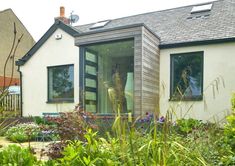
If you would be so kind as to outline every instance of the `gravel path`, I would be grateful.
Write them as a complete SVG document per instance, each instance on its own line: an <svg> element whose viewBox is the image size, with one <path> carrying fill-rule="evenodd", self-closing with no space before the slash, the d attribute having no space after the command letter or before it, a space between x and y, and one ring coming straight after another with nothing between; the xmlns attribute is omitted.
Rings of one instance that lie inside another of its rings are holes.
<svg viewBox="0 0 235 166"><path fill-rule="evenodd" d="M30 145L33 149L34 147L35 152L36 152L35 156L39 159L40 159L40 155L41 149L45 149L45 150L47 149L47 145L53 142L38 142L32 141L31 143L30 141ZM0 137L0 146L3 148L8 146L9 145L15 144L18 145L22 147L28 147L29 145L29 143L28 142L20 143L15 143L8 140L4 137ZM41 156L41 160L48 160L48 157L47 156L43 156L42 158Z"/></svg>

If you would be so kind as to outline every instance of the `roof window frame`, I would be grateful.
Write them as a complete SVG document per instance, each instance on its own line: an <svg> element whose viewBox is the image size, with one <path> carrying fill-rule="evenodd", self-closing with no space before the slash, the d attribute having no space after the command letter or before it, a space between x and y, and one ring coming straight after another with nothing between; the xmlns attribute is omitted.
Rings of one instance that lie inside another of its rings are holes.
<svg viewBox="0 0 235 166"><path fill-rule="evenodd" d="M111 20L102 20L104 21L100 21L93 24L90 28L91 29L96 29L101 28L107 25Z"/></svg>
<svg viewBox="0 0 235 166"><path fill-rule="evenodd" d="M208 3L206 4L193 6L193 8L191 10L191 14L205 12L211 11L213 6L213 3Z"/></svg>

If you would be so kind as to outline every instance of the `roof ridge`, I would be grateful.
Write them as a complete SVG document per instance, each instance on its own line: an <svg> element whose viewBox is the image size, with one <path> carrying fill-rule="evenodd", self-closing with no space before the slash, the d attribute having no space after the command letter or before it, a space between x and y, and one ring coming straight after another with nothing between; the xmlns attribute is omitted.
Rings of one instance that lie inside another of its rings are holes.
<svg viewBox="0 0 235 166"><path fill-rule="evenodd" d="M14 11L10 8L6 8L8 9L1 10L0 13L2 13L8 11Z"/></svg>

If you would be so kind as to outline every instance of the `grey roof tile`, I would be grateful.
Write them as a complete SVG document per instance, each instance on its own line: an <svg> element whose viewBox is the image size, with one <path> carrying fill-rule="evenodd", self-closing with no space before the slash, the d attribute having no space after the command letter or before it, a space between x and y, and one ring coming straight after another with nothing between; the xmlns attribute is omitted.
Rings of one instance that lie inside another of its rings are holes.
<svg viewBox="0 0 235 166"><path fill-rule="evenodd" d="M198 13L190 14L191 10L194 5L165 10L131 16L112 20L105 26L102 28L90 30L89 28L94 24L90 24L78 26L74 27L81 33L85 33L94 31L107 29L129 25L143 23L151 29L155 33L161 38L161 44L166 44L188 42L219 39L230 38L235 38L235 0L219 0L213 2L212 10L209 12Z"/></svg>

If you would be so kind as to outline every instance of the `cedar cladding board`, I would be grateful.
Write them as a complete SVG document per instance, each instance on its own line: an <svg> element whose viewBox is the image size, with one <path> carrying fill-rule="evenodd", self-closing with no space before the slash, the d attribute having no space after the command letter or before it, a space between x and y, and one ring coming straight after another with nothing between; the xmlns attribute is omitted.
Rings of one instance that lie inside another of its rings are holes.
<svg viewBox="0 0 235 166"><path fill-rule="evenodd" d="M33 46L35 42L31 35L30 34L24 26L11 9L6 9L8 10L0 11L0 76L3 76L4 70L4 64L12 46L13 39L14 35L13 30L14 32L14 21L16 25L17 35L17 40L23 33L23 37L21 42L20 43L16 52L15 60L19 59L20 58L26 54L29 49ZM11 63L7 66L6 74L7 78L11 76ZM15 65L14 70L13 78L19 78L19 73L17 72L17 68Z"/></svg>
<svg viewBox="0 0 235 166"><path fill-rule="evenodd" d="M159 80L160 60L159 39L154 35L147 30L147 29L143 28L142 32L142 53L143 51L142 58L142 108L143 112L151 112L156 111L153 109L159 108Z"/></svg>
<svg viewBox="0 0 235 166"><path fill-rule="evenodd" d="M115 29L98 33L82 34L77 36L75 40L75 44L80 47L84 45L95 43L127 39L134 38L134 98L135 104L134 106L135 114L142 115L146 112L153 112L158 106L157 102L159 97L159 59L160 55L159 48L159 38L154 34L143 24L133 25L128 27L124 27L119 29Z"/></svg>

